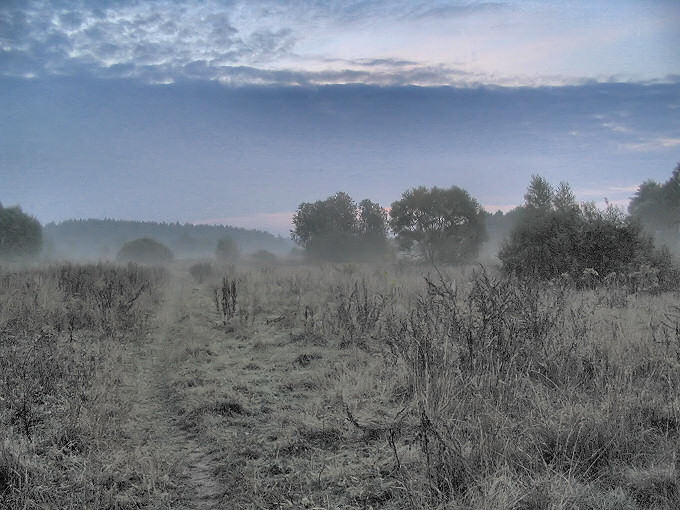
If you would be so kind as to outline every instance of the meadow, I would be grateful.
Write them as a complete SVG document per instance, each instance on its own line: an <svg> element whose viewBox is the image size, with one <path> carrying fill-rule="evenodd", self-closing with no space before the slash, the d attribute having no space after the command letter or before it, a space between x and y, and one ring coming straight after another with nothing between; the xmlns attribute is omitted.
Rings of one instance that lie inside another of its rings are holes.
<svg viewBox="0 0 680 510"><path fill-rule="evenodd" d="M541 282L502 275L493 264L448 268L392 262L379 266L352 264L239 264L179 261L163 268L105 264L59 264L38 268L0 267L0 424L5 432L0 449L0 508L109 509L289 508L332 509L680 509L679 463L680 429L680 291L661 291L652 274L614 275L602 286L589 285L588 277Z"/></svg>

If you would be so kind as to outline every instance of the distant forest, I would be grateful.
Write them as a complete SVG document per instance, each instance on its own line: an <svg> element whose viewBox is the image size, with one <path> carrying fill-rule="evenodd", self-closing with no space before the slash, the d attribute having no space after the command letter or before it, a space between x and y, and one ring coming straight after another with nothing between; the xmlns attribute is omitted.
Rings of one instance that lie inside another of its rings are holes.
<svg viewBox="0 0 680 510"><path fill-rule="evenodd" d="M171 249L177 258L195 258L214 257L217 244L220 239L229 237L235 241L241 253L245 255L261 250L266 250L276 255L287 255L293 246L290 240L261 231L228 226L146 222L105 219L86 219L84 220L69 220L58 223L49 223L43 227L45 253L53 257L113 260L121 247L127 242L144 237L148 237L163 243Z"/></svg>

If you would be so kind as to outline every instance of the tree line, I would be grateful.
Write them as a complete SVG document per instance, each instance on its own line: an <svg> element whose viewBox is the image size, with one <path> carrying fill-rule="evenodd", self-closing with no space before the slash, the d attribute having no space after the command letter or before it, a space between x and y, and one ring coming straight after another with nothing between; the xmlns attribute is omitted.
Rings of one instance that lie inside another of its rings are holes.
<svg viewBox="0 0 680 510"><path fill-rule="evenodd" d="M358 203L342 191L324 200L300 204L294 216L291 237L313 259L339 262L384 260L397 250L429 263L462 264L476 259L484 242L489 238L487 224L504 237L497 254L505 272L545 279L566 276L583 281L601 280L614 275L629 275L644 270L676 280L671 251L680 248L680 163L668 181L662 184L646 180L631 201L628 214L609 204L603 211L590 202L578 203L568 183L562 181L555 187L538 174L533 176L525 194L523 204L505 215L501 212L491 215L465 190L456 186L448 188L414 188L407 191L387 209L367 199Z"/></svg>
<svg viewBox="0 0 680 510"><path fill-rule="evenodd" d="M567 275L572 278L595 280L621 275L645 272L674 281L676 270L671 252L680 252L680 163L666 182L660 183L649 180L640 185L628 208L628 213L609 205L602 211L592 203L578 203L568 183L562 181L555 187L539 175L533 175L524 197L524 203L508 213L490 214L463 188L418 187L408 190L387 209L368 199L357 202L343 191L322 200L301 203L293 217L292 240L299 245L309 259L325 261L383 261L398 252L429 263L446 264L464 264L475 260L491 232L504 238L496 254L506 272L546 279ZM0 259L27 259L40 253L43 243L43 230L38 220L23 212L19 206L4 207L0 203ZM207 234L201 226L148 224L181 235L176 241L188 241L189 232L197 238ZM220 235L215 256L223 260L236 260L239 248L230 236ZM129 222L115 222L111 220L88 220L83 222L66 222L61 226L72 234L81 227L127 227ZM160 253L159 249L145 238L126 250ZM165 259L171 260L169 253L162 253ZM210 238L217 232L210 227Z"/></svg>

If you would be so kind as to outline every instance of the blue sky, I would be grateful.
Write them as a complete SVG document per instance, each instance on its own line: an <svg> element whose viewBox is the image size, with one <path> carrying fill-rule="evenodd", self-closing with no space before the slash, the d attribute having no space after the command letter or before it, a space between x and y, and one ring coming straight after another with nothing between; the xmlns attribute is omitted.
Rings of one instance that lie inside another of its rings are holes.
<svg viewBox="0 0 680 510"><path fill-rule="evenodd" d="M388 205L410 187L460 185L491 210L518 205L532 173L570 182L580 200L608 200L624 205L644 179L665 180L680 158L680 5L675 1L343 1L67 1L3 1L0 10L0 203L20 205L43 222L89 217L191 222L221 222L286 234L298 203L322 199L339 190Z"/></svg>

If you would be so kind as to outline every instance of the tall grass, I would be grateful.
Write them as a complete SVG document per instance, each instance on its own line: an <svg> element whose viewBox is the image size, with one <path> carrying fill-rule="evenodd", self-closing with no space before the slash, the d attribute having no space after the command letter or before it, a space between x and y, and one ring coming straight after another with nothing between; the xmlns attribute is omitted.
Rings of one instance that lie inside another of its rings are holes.
<svg viewBox="0 0 680 510"><path fill-rule="evenodd" d="M258 508L674 509L680 507L678 464L680 437L680 309L678 292L613 279L592 288L566 278L542 282L508 276L482 266L454 269L419 266L291 265L187 266L191 278L180 275L181 285L163 286L176 274L139 266L69 265L0 274L0 424L8 432L0 448L0 508L173 508L173 494L186 489L190 476L170 467L182 450L177 445L153 444L155 421L145 424L134 401L146 380L138 371L153 352L145 344L154 327L167 330L163 340L169 371L161 389L180 430L205 452L201 474L220 488L225 507ZM165 288L179 289L177 308L156 316Z"/></svg>
<svg viewBox="0 0 680 510"><path fill-rule="evenodd" d="M149 497L139 489L140 481L123 487L121 477L130 476L140 467L131 459L133 451L121 451L121 424L124 420L125 403L115 400L116 373L115 360L122 361L122 346L139 341L161 297L160 287L167 275L162 270L133 266L87 265L83 266L68 264L42 269L0 273L0 425L6 433L0 446L0 508L95 508L120 507L123 501L143 501ZM111 466L118 464L117 457L129 459L127 468L110 474Z"/></svg>
<svg viewBox="0 0 680 510"><path fill-rule="evenodd" d="M680 508L680 486L677 475L678 441L680 437L680 317L676 294L614 282L589 289L563 278L549 283L517 278L479 267L458 271L422 267L377 269L366 266L319 266L269 269L265 274L251 268L240 273L244 301L259 293L260 313L286 315L285 327L300 345L322 346L327 352L353 348L335 384L326 379L319 391L344 395L324 420L342 420L374 446L375 455L391 457L391 468L380 475L373 508ZM327 430L335 443L351 444L348 433Z"/></svg>

